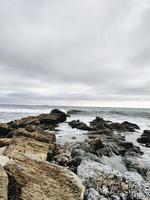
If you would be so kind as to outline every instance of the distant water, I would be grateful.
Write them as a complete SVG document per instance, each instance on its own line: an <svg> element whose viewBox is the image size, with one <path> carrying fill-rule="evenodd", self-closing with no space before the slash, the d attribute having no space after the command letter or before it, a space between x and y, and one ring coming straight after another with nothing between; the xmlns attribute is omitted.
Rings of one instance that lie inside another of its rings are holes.
<svg viewBox="0 0 150 200"><path fill-rule="evenodd" d="M65 112L69 110L79 110L80 112L75 113L67 120L79 119L84 122L88 123L92 120L97 116L103 117L106 120L110 120L116 122L130 121L130 122L138 124L140 126L141 130L136 133L131 133L127 134L126 138L128 141L132 141L135 144L140 146L145 153L143 157L143 158L150 166L150 149L148 148L143 147L136 142L137 137L139 137L142 133L144 129L150 129L150 109L134 108L112 108L90 107L82 107L60 106L38 105L8 105L4 104L6 105L0 105L0 122L6 122L28 116L29 115L37 115L43 113L49 113L52 109L56 108L60 109ZM60 141L62 140L68 143L70 139L75 136L77 140L81 140L81 138L85 139L86 133L87 132L74 129L70 128L67 123L64 123L59 126L60 131L58 133L58 137Z"/></svg>

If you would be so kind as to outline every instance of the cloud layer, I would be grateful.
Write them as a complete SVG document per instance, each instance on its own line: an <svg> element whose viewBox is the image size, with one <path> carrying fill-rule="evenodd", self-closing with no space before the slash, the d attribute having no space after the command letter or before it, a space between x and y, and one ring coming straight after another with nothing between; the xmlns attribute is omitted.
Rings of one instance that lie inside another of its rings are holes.
<svg viewBox="0 0 150 200"><path fill-rule="evenodd" d="M0 4L0 103L50 104L67 105L118 106L150 107L150 38L149 40L150 30L149 22L150 18L150 0L121 0L117 1L111 0L78 0L74 1L66 0L57 0L53 1L47 0L1 0Z"/></svg>

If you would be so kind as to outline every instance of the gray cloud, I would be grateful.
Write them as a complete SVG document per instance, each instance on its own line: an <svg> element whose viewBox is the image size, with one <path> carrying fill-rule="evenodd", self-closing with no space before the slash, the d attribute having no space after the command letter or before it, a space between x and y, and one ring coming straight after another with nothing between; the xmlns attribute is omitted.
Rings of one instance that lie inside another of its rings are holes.
<svg viewBox="0 0 150 200"><path fill-rule="evenodd" d="M150 107L150 93L149 86L150 80L149 76L150 72L150 44L149 39L150 29L149 25L150 15L150 4L149 0L126 0L115 1L113 0L75 0L77 1L61 0L52 1L46 0L14 0L10 1L6 0L1 0L0 3L0 97L0 103L23 103L77 105L110 106L137 106Z"/></svg>

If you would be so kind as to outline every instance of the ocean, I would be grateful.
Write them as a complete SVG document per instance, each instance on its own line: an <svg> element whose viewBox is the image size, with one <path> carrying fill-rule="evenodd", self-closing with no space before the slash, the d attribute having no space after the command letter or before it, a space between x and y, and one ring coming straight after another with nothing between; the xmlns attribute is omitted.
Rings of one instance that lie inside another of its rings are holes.
<svg viewBox="0 0 150 200"><path fill-rule="evenodd" d="M135 123L140 126L141 129L137 132L133 133L126 133L126 140L128 141L132 141L135 145L140 146L140 147L144 152L142 159L143 160L145 164L150 166L150 149L142 146L136 141L138 137L142 134L143 130L148 129L150 129L150 109L142 108L125 108L91 107L84 107L64 106L60 106L38 105L13 105L1 104L0 107L0 122L7 122L16 119L22 118L31 115L37 115L43 113L49 113L52 109L57 108L61 110L66 112L69 110L78 110L81 112L76 112L69 117L68 120L69 121L76 119L79 119L84 122L88 123L92 120L97 116L102 117L106 120L109 120L115 122L119 122L128 121L134 123ZM59 125L57 134L57 138L58 142L62 143L69 142L73 140L75 141L79 141L83 140L87 137L87 133L88 132L70 128L67 123L63 123Z"/></svg>

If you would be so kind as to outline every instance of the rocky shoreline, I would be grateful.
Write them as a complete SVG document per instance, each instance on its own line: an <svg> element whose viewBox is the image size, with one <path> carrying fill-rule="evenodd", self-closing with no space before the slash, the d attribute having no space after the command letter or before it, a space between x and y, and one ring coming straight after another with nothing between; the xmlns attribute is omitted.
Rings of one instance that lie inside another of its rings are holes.
<svg viewBox="0 0 150 200"><path fill-rule="evenodd" d="M47 200L49 199L54 200L116 200L150 200L150 167L145 166L140 157L145 153L141 151L140 147L136 146L131 142L126 141L125 134L128 132L133 133L141 128L137 125L126 121L122 123L118 123L104 120L103 118L97 117L88 124L77 120L66 122L67 118L71 113L80 111L69 111L68 114L54 108L49 114L41 114L37 116L31 116L6 123L0 123L0 196L0 200L32 200L30 199ZM58 144L56 138L56 130L60 123L67 123L72 128L87 131L88 139L82 142L67 143L63 145ZM150 146L150 131L146 129L137 141L148 149Z"/></svg>

